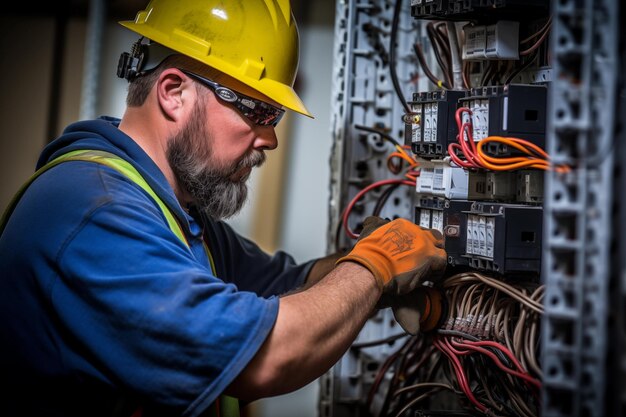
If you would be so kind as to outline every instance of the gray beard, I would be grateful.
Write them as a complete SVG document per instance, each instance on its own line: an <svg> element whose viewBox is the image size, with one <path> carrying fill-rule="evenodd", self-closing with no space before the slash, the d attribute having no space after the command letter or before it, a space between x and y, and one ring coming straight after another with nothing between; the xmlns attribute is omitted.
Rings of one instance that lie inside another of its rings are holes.
<svg viewBox="0 0 626 417"><path fill-rule="evenodd" d="M239 212L246 202L248 193L246 182L248 175L244 176L237 180L232 180L231 176L243 168L259 166L265 161L265 154L260 151L254 151L244 156L240 161L227 167L214 167L207 165L213 152L209 146L210 140L203 125L204 113L200 112L202 106L197 106L194 111L200 113L192 115L190 123L182 129L180 133L170 140L167 151L167 158L180 186L191 195L198 210L215 220L227 219Z"/></svg>

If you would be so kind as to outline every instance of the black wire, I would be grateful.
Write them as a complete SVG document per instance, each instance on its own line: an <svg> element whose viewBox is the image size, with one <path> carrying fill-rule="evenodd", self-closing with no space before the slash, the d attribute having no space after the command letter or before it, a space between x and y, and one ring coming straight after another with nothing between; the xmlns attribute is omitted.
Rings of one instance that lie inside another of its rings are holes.
<svg viewBox="0 0 626 417"><path fill-rule="evenodd" d="M402 333L393 335L386 338L365 342L354 343L351 345L351 349L359 349L376 346L387 344L391 345L397 340L409 336L409 333Z"/></svg>
<svg viewBox="0 0 626 417"><path fill-rule="evenodd" d="M379 216L384 206L391 195L399 186L401 184L392 184L387 188L385 190L378 199L376 204L372 213L372 215L377 216Z"/></svg>
<svg viewBox="0 0 626 417"><path fill-rule="evenodd" d="M396 0L394 8L390 39L389 57L390 65L390 73L393 85L397 95L406 113L411 113L411 109L408 105L400 87L396 70L396 61L395 56L396 44L396 40L399 24L400 12L402 4L402 0Z"/></svg>
<svg viewBox="0 0 626 417"><path fill-rule="evenodd" d="M515 77L528 68L537 58L539 54L538 51L535 51L528 60L528 61L521 66L508 77L503 85L507 85L511 83Z"/></svg>
<svg viewBox="0 0 626 417"><path fill-rule="evenodd" d="M401 147L401 146L398 141L395 140L392 136L387 133L382 131L375 128L365 126L361 125L354 125L355 130L356 129L365 131L378 134L382 138L391 142L396 146Z"/></svg>
<svg viewBox="0 0 626 417"><path fill-rule="evenodd" d="M450 89L450 86L444 81L437 78L432 72L428 66L421 45L417 44L414 44L414 50L417 56L419 62L425 74L430 81L438 87L440 87L439 84L441 81L441 86L447 89Z"/></svg>
<svg viewBox="0 0 626 417"><path fill-rule="evenodd" d="M431 21L427 26L427 33L432 46L435 57L441 69L447 84L452 86L452 80L449 67L450 53L448 46L447 40L443 38L443 35L434 28L434 25ZM448 61L449 62L444 62L444 58ZM443 53L446 56L442 56Z"/></svg>

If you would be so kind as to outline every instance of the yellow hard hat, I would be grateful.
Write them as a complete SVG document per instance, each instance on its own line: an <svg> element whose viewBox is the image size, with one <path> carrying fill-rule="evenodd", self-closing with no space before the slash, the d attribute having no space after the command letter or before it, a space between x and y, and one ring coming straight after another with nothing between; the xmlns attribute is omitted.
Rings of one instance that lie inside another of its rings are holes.
<svg viewBox="0 0 626 417"><path fill-rule="evenodd" d="M184 55L191 57L235 78L291 110L312 117L294 90L293 85L297 71L299 55L299 39L297 27L291 11L290 0L152 0L144 10L138 12L134 21L120 21L121 25L153 41Z"/></svg>

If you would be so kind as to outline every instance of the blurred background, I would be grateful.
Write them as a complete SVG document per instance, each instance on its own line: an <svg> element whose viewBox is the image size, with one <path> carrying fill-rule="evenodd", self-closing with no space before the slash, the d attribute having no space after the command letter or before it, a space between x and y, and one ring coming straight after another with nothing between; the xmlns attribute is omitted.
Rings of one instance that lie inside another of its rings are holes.
<svg viewBox="0 0 626 417"><path fill-rule="evenodd" d="M0 108L0 120L3 130L0 140L0 209L4 209L21 184L32 174L41 149L62 132L66 125L78 120L90 119L103 115L121 117L124 111L127 82L115 75L120 53L128 50L139 37L117 23L121 20L133 20L137 11L145 7L147 0L68 0L51 2L35 6L29 3L13 2L3 7L0 17L0 89L5 97ZM279 148L269 153L267 163L251 177L249 202L239 215L228 221L242 234L252 239L269 252L284 250L292 254L298 262L325 255L330 171L329 161L332 142L330 130L331 78L333 51L334 0L291 0L300 33L300 62L296 90L316 119L288 113L278 128ZM257 401L246 408L242 415L260 417L317 416L318 382L313 383L289 395ZM40 214L45 217L45 206Z"/></svg>

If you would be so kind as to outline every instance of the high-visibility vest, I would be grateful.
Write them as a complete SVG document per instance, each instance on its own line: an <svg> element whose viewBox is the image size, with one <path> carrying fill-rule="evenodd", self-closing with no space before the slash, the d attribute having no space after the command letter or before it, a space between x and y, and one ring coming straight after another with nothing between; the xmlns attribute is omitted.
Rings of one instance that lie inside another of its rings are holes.
<svg viewBox="0 0 626 417"><path fill-rule="evenodd" d="M18 201L32 182L47 170L63 162L70 161L85 161L98 163L109 167L124 175L147 192L158 205L166 220L170 229L188 248L189 244L178 221L171 211L152 189L139 172L127 161L113 153L97 150L75 150L62 155L49 162L36 171L22 186L15 195L7 207L0 221L0 235L1 235L11 214L14 210ZM207 417L239 417L239 402L236 398L224 395L220 395L218 399L212 404L208 411ZM214 260L208 247L204 241L204 246L213 274L216 274ZM130 417L142 417L142 411L140 407Z"/></svg>

